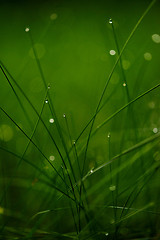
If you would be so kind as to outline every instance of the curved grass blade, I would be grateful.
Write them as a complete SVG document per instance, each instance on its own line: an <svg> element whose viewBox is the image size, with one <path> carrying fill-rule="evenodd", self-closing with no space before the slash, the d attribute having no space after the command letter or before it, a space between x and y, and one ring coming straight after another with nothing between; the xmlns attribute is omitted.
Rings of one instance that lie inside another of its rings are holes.
<svg viewBox="0 0 160 240"><path fill-rule="evenodd" d="M2 107L0 107L0 110L11 120L14 124L23 134L36 148L44 158L49 163L56 173L62 180L64 183L64 179L62 177L55 168L54 166L48 159L41 150L35 143L31 138L30 140L30 138L20 126L14 121Z"/></svg>
<svg viewBox="0 0 160 240"><path fill-rule="evenodd" d="M82 174L83 176L85 165L86 160L87 156L87 153L90 139L93 127L97 114L103 98L104 96L109 83L115 69L124 51L130 40L134 34L136 30L144 18L151 8L156 2L156 0L153 0L149 5L138 21L137 23L131 32L128 38L123 46L117 59L115 63L107 80L105 84L105 86L100 97L100 99L97 106L95 113L95 117L93 119L90 130L88 136L85 150L84 157L83 165L82 170Z"/></svg>

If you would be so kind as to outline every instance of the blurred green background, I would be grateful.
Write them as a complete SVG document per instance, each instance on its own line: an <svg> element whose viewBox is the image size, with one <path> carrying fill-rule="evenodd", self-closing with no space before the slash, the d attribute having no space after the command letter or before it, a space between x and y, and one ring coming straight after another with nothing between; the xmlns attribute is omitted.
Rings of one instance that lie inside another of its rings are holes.
<svg viewBox="0 0 160 240"><path fill-rule="evenodd" d="M108 77L118 56L118 52L112 27L108 20L112 18L119 48L122 48L137 22L151 2L147 0L135 1L120 1L116 0L110 1L56 1L0 1L0 60L25 93L39 113L44 102L46 92L34 54L32 43L33 43L45 78L46 84L51 86L49 91L68 149L71 147L69 136L63 114L66 114L72 140L76 139L88 122L93 116ZM159 64L160 56L160 4L158 0L138 27L122 55L122 66L118 64L110 81L102 102L104 106L96 118L94 129L108 117L128 102L126 87L127 87L130 101L160 82ZM23 227L36 212L67 205L67 200L59 199L59 194L38 183L40 173L23 161L17 170L16 165L19 159L1 149L0 154L1 180L0 178L1 200L0 208L9 210L4 216L0 211L2 229L6 226ZM85 173L94 168L108 161L108 133L111 133L110 154L111 158L135 144L160 131L160 120L159 115L160 111L159 88L155 90L130 107L130 111L124 110L101 129L90 141L85 169ZM0 105L8 114L24 131L30 137L37 120L37 116L22 94L9 77L18 96L24 107L26 113L25 115L12 89L9 85L2 71L0 71ZM0 135L1 147L20 156L24 153L28 140L9 118L1 111L0 116ZM155 160L159 159L159 146L155 145L148 154L143 156L144 170L139 162L126 170L122 171L118 181L119 192L123 190L128 186L133 185L137 177L150 168ZM48 134L40 120L33 139L37 145L58 170L61 166L61 160ZM46 230L51 229L58 232L68 232L73 231L73 220L71 220L70 212L47 215L41 227ZM25 158L49 174L60 188L62 183L58 181L52 169L44 158L31 143L25 154ZM65 153L55 123L49 121L54 117L49 108L49 104L45 104L42 118L65 157ZM152 184L153 188L149 197L144 194L138 206L145 204L152 198L156 199L158 195L159 178L157 175ZM85 183L89 189L107 173L103 170L102 175L97 173L94 180ZM89 132L88 128L81 137L77 147L79 151ZM103 230L108 218L103 217L101 225ZM105 204L105 195L99 199L99 204ZM123 205L128 192L125 196L117 200ZM84 156L82 152L79 157L81 163ZM92 199L96 198L97 192L89 200L92 204ZM75 161L73 157L73 165L77 171ZM120 167L115 163L112 169ZM61 228L60 222L67 224ZM30 33L26 32L26 28L30 28ZM125 78L128 86L124 86ZM33 41L31 43L30 34ZM136 171L136 176L132 173ZM63 191L66 186L62 186ZM19 219L24 219L20 223ZM109 216L113 214L109 212Z"/></svg>

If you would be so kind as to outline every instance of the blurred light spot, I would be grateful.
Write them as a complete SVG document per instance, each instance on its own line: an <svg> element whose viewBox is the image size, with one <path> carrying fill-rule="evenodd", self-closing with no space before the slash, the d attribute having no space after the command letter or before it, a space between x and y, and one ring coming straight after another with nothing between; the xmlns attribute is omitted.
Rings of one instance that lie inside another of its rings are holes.
<svg viewBox="0 0 160 240"><path fill-rule="evenodd" d="M28 28L29 27L25 28L25 32L29 32L31 30Z"/></svg>
<svg viewBox="0 0 160 240"><path fill-rule="evenodd" d="M10 141L13 137L13 131L11 127L5 124L4 124L0 126L0 139L6 142Z"/></svg>
<svg viewBox="0 0 160 240"><path fill-rule="evenodd" d="M149 102L148 104L149 108L154 109L155 107L155 102L151 101L153 102Z"/></svg>
<svg viewBox="0 0 160 240"><path fill-rule="evenodd" d="M130 66L130 62L127 60L123 60L122 62L122 66L124 70L127 70Z"/></svg>
<svg viewBox="0 0 160 240"><path fill-rule="evenodd" d="M105 233L105 236L108 236L109 234L110 233Z"/></svg>
<svg viewBox="0 0 160 240"><path fill-rule="evenodd" d="M110 52L110 55L115 55L116 53L116 51L114 50L110 50L109 54Z"/></svg>
<svg viewBox="0 0 160 240"><path fill-rule="evenodd" d="M153 128L153 133L157 133L158 131L158 129L157 128Z"/></svg>
<svg viewBox="0 0 160 240"><path fill-rule="evenodd" d="M50 123L54 123L54 119L52 118L50 119L49 120Z"/></svg>
<svg viewBox="0 0 160 240"><path fill-rule="evenodd" d="M151 53L146 52L144 55L144 59L148 61L149 61L153 58L152 57Z"/></svg>
<svg viewBox="0 0 160 240"><path fill-rule="evenodd" d="M49 101L48 100L47 98L45 101L45 102L47 105Z"/></svg>
<svg viewBox="0 0 160 240"><path fill-rule="evenodd" d="M66 118L66 114L64 112L63 117L64 118Z"/></svg>
<svg viewBox="0 0 160 240"><path fill-rule="evenodd" d="M55 160L55 156L51 155L49 158L50 161L54 161Z"/></svg>
<svg viewBox="0 0 160 240"><path fill-rule="evenodd" d="M123 83L123 86L126 87L126 83Z"/></svg>
<svg viewBox="0 0 160 240"><path fill-rule="evenodd" d="M0 214L3 214L4 212L4 208L0 207Z"/></svg>
<svg viewBox="0 0 160 240"><path fill-rule="evenodd" d="M111 79L111 84L116 85L119 81L119 75L115 72L114 72Z"/></svg>
<svg viewBox="0 0 160 240"><path fill-rule="evenodd" d="M53 20L57 19L58 15L56 13L52 13L50 16L50 19Z"/></svg>
<svg viewBox="0 0 160 240"><path fill-rule="evenodd" d="M153 34L152 36L152 40L156 43L160 43L160 35L156 34Z"/></svg>
<svg viewBox="0 0 160 240"><path fill-rule="evenodd" d="M36 43L34 46L34 48L36 52L37 58L40 59L43 57L46 51L43 44ZM34 59L35 59L35 55L32 47L29 52L29 56Z"/></svg>
<svg viewBox="0 0 160 240"><path fill-rule="evenodd" d="M111 191L115 191L116 189L116 187L117 186L113 185L109 187L110 192Z"/></svg>

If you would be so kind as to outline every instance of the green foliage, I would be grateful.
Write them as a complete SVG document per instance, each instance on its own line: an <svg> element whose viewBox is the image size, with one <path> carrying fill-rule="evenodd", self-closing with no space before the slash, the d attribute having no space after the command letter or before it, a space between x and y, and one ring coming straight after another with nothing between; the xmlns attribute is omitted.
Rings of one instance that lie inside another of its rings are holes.
<svg viewBox="0 0 160 240"><path fill-rule="evenodd" d="M0 184L0 239L122 239L156 239L160 236L159 215L159 179L160 155L159 148L160 144L159 97L160 86L159 79L159 48L160 38L157 25L159 2L154 0L147 5L147 1L130 3L132 8L125 2L120 4L117 0L112 3L93 1L92 6L85 2L67 2L41 3L36 13L37 7L34 3L31 10L28 5L23 18L19 11L26 8L25 4L12 6L11 2L2 3L1 14L3 24L1 44L0 79L1 83L0 126L0 169L1 173ZM3 11L7 10L13 14L12 7L15 11L14 24L11 23L11 15L5 22ZM21 33L27 20L30 24ZM12 32L16 22L18 28ZM124 6L122 12L117 11ZM127 17L122 17L124 11ZM35 21L37 16L40 21Z"/></svg>

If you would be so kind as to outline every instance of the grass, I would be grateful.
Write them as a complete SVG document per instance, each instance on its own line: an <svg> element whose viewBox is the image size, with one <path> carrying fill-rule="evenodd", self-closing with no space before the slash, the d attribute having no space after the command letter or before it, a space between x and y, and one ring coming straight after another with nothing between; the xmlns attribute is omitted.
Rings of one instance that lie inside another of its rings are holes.
<svg viewBox="0 0 160 240"><path fill-rule="evenodd" d="M159 227L159 169L160 165L159 140L159 88L158 51L159 35L152 25L148 27L147 23L153 18L152 24L157 25L159 2L155 0L142 3L134 2L132 12L137 11L137 15L126 31L118 26L118 14L123 15L117 11L122 5L129 9L127 2L121 4L115 1L115 11L112 10L113 4L105 3L101 5L94 0L92 7L87 3L78 3L68 2L68 8L65 2L59 3L48 3L50 7L57 8L57 13L52 14L50 20L43 19L44 28L40 28L40 23L34 26L34 19L42 13L46 16L50 11L42 1L42 6L35 15L29 10L29 17L21 17L25 23L28 18L31 25L25 28L24 35L15 30L23 39L22 44L15 45L20 57L19 59L14 53L7 55L8 42L1 40L2 54L0 64L2 86L1 90L0 121L0 160L1 172L0 185L1 189L0 200L0 239L131 239L159 239L160 234ZM12 3L1 5L10 12ZM104 54L105 49L116 49L110 54ZM104 11L105 7L109 7L113 17ZM95 10L101 21L97 24L95 20ZM130 11L126 17L127 21L131 20ZM106 26L100 32L99 28L102 23ZM108 19L107 26L105 25L103 16ZM143 28L150 32L149 38ZM16 13L24 8L23 3ZM8 36L2 29L2 36ZM19 38L15 37L12 44ZM105 44L105 34L108 38ZM9 19L4 25L8 26ZM33 5L33 11L37 7ZM20 22L18 29L22 27ZM17 24L19 17L15 20Z"/></svg>

